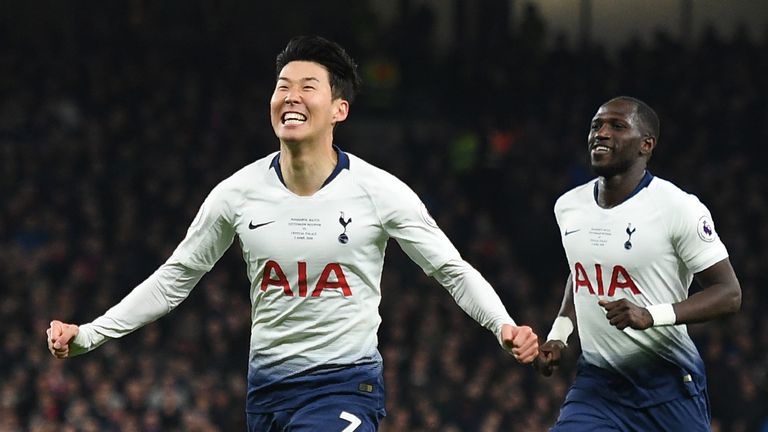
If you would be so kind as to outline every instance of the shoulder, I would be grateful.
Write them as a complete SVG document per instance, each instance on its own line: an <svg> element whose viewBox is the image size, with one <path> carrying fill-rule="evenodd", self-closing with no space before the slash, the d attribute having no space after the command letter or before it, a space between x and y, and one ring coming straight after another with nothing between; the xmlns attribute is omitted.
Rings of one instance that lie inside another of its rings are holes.
<svg viewBox="0 0 768 432"><path fill-rule="evenodd" d="M556 213L559 213L565 210L590 203L594 195L594 184L597 179L593 179L588 182L573 188L561 195L556 201L554 207Z"/></svg>
<svg viewBox="0 0 768 432"><path fill-rule="evenodd" d="M262 185L266 182L262 180L269 174L271 162L278 152L274 152L241 168L229 176L218 183L210 192L206 200L207 203L222 209L227 209L231 211L239 206L246 196L256 189L256 185Z"/></svg>
<svg viewBox="0 0 768 432"><path fill-rule="evenodd" d="M352 154L348 153L350 161L350 174L358 185L374 197L385 197L397 193L407 192L413 193L410 188L401 180L392 174Z"/></svg>
<svg viewBox="0 0 768 432"><path fill-rule="evenodd" d="M271 164L278 152L274 152L241 168L223 180L214 187L213 191L220 193L242 193L244 190L253 188L255 184L261 183L261 179L268 174L271 169Z"/></svg>
<svg viewBox="0 0 768 432"><path fill-rule="evenodd" d="M716 231L713 219L709 210L699 199L696 195L686 192L671 182L654 177L653 187L653 196L664 222L668 227L670 236L675 242L678 253L694 273L706 268L728 256L725 248Z"/></svg>
<svg viewBox="0 0 768 432"><path fill-rule="evenodd" d="M263 177L270 171L272 162L278 153L277 151L276 151L241 168L225 179L220 183L223 187L230 188L235 188L253 184L255 179Z"/></svg>
<svg viewBox="0 0 768 432"><path fill-rule="evenodd" d="M684 237L689 236L696 239L696 232L700 238L706 242L712 242L716 237L714 233L714 225L710 211L700 200L696 195L686 192L671 182L660 178L655 177L651 185L652 198L658 210L664 217L664 221L668 226L672 235L678 237Z"/></svg>
<svg viewBox="0 0 768 432"><path fill-rule="evenodd" d="M368 199L382 223L387 224L392 222L427 214L426 208L416 193L407 185L395 176L353 155L350 155L350 175L352 180Z"/></svg>
<svg viewBox="0 0 768 432"><path fill-rule="evenodd" d="M664 208L667 208L674 211L685 211L692 208L698 209L704 206L697 196L685 191L670 181L659 177L654 177L652 181L649 185L649 192L651 192L652 199Z"/></svg>

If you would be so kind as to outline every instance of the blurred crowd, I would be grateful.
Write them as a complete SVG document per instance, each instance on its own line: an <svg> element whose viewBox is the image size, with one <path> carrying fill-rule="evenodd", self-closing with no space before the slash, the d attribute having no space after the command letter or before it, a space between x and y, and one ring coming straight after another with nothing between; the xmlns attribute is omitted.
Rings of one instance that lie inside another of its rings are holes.
<svg viewBox="0 0 768 432"><path fill-rule="evenodd" d="M435 19L429 8L410 6L393 24L384 25L360 2L308 2L303 13L283 14L276 2L170 1L155 5L136 0L114 4L47 2L45 9L21 2L0 20L0 282L0 431L243 431L250 310L245 268L236 243L182 305L165 318L83 357L59 362L46 351L45 331L51 318L80 323L92 320L124 296L170 255L211 187L240 167L278 148L268 120L268 101L274 85L274 57L292 34L318 33L342 43L359 62L366 84L346 123L337 128L337 145L401 177L418 192L458 249L497 289L513 317L545 336L558 310L568 269L551 209L558 195L590 179L585 160L588 122L601 102L620 94L638 97L657 109L662 121L660 143L650 164L652 172L699 196L710 209L743 287L743 307L738 316L689 327L707 365L714 431L768 431L768 291L764 267L768 260L768 177L764 164L768 150L768 34L720 34L713 28L686 44L661 31L649 41L633 40L615 52L596 44L549 36L547 26L533 7L525 8L512 28L492 9L483 16L483 35L459 28L454 43L438 51L431 31ZM554 422L573 375L579 340L574 339L562 370L544 379L503 352L492 335L465 315L438 283L424 275L393 243L389 248L382 284L380 347L384 360L389 412L381 431L543 431Z"/></svg>

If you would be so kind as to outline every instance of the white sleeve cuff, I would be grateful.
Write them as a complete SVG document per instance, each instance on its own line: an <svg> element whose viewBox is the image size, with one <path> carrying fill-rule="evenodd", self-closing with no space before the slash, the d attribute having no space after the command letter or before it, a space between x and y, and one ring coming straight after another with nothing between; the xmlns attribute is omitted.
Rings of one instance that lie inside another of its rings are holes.
<svg viewBox="0 0 768 432"><path fill-rule="evenodd" d="M83 324L78 327L78 334L71 340L70 347L69 356L72 357L86 353L96 348L108 340L110 339L95 331L92 324Z"/></svg>

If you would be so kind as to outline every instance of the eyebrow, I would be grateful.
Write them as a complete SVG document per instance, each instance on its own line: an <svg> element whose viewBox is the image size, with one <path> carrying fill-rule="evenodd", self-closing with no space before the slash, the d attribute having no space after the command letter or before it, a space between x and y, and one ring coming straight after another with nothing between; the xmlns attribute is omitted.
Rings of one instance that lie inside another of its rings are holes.
<svg viewBox="0 0 768 432"><path fill-rule="evenodd" d="M305 77L298 80L302 82L313 81L320 83L319 79L315 77ZM280 76L279 78L278 76L278 81L284 81L290 82L294 81L286 77Z"/></svg>
<svg viewBox="0 0 768 432"><path fill-rule="evenodd" d="M631 115L628 116L618 113L607 112L602 115L597 115L592 118L591 122L600 121L626 121L624 122L630 121Z"/></svg>

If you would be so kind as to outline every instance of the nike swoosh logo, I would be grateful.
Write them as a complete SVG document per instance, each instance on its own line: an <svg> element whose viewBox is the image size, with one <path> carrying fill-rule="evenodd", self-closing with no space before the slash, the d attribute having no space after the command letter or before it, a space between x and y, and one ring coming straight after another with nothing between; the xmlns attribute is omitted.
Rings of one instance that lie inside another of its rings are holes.
<svg viewBox="0 0 768 432"><path fill-rule="evenodd" d="M581 230L582 229L577 229L569 231L567 230L565 231L564 236L568 236L569 235L577 232Z"/></svg>
<svg viewBox="0 0 768 432"><path fill-rule="evenodd" d="M249 229L253 230L272 223L275 222L274 220L272 221L270 221L262 223L257 224L253 224L253 221L249 222Z"/></svg>

